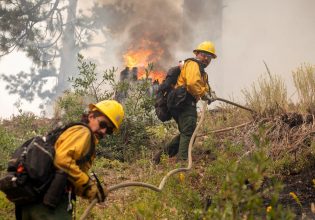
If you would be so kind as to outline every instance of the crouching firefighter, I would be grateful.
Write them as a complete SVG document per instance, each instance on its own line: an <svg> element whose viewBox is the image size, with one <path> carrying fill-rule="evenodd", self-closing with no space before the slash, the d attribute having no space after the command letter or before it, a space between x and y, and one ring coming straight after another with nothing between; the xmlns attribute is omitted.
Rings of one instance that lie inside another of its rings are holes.
<svg viewBox="0 0 315 220"><path fill-rule="evenodd" d="M180 70L175 87L167 96L167 107L172 117L176 121L180 133L171 140L165 148L157 153L153 158L153 162L157 164L160 162L160 158L163 152L169 156L171 161L183 161L187 160L189 143L193 133L196 127L197 119L196 103L201 99L206 100L210 104L212 99L211 94L216 94L211 89L208 82L208 76L204 69L210 64L211 60L216 58L214 43L206 41L198 45L198 47L194 50L195 58L186 59Z"/></svg>
<svg viewBox="0 0 315 220"><path fill-rule="evenodd" d="M72 219L74 211L72 205L76 195L91 201L97 198L99 202L103 202L107 196L106 189L101 186L96 176L94 179L89 177L88 172L92 165L95 155L95 146L105 135L110 134L118 130L122 122L124 115L124 111L122 105L113 100L105 100L95 104L90 104L88 113L84 114L80 123L74 123L55 130L49 133L45 138L41 137L36 137L22 144L20 153L14 152L22 156L16 157L14 161L20 161L15 170L11 167L9 161L8 174L6 178L10 181L0 180L0 189L6 193L8 199L16 204L16 218L24 220L61 219ZM39 163L44 163L52 158L52 168L44 168L38 169ZM39 177L44 178L47 183L37 184L41 181ZM49 176L53 172L52 177L47 181L45 175ZM40 156L34 154L40 150L43 152ZM17 195L19 190L24 195ZM39 174L41 169L43 174ZM54 146L49 148L49 145ZM49 157L45 158L47 154Z"/></svg>

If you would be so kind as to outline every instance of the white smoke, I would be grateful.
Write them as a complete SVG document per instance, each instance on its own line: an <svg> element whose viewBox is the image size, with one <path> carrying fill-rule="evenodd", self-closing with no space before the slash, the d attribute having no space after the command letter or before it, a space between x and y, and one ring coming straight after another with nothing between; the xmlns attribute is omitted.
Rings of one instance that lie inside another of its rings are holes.
<svg viewBox="0 0 315 220"><path fill-rule="evenodd" d="M288 95L294 94L291 71L295 69L305 61L315 65L315 15L314 11L315 7L315 0L280 0L276 1L268 0L263 1L251 0L239 0L237 1L226 1L226 6L223 15L222 54L218 57L217 61L221 68L220 73L213 73L217 76L223 79L220 85L214 85L220 94L227 96L233 93L237 96L244 87L248 88L251 83L257 80L259 75L267 72L262 61L265 61L272 72L281 76L285 81L288 88Z"/></svg>

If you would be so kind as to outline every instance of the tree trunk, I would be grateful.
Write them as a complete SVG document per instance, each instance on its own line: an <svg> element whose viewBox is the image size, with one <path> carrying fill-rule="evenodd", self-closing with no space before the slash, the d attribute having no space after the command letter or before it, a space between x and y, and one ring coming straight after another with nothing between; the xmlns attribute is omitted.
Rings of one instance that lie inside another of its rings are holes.
<svg viewBox="0 0 315 220"><path fill-rule="evenodd" d="M78 0L69 0L69 4L67 10L67 19L62 40L62 44L60 60L60 66L58 78L58 83L56 89L56 98L63 93L63 91L70 88L69 82L68 81L69 77L75 75L77 72L77 54L79 50L78 46L76 45L75 34L76 12Z"/></svg>

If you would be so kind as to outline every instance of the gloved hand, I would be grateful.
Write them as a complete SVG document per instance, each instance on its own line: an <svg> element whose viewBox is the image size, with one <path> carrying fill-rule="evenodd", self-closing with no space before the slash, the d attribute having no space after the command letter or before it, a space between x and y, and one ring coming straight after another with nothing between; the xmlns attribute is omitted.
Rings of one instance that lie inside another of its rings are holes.
<svg viewBox="0 0 315 220"><path fill-rule="evenodd" d="M212 99L213 100L217 98L215 91L211 91L210 94L210 95Z"/></svg>
<svg viewBox="0 0 315 220"><path fill-rule="evenodd" d="M94 182L93 182L90 180L88 184L89 185L84 194L84 197L88 199L90 201L94 200L96 198L98 201L98 203L104 202L108 194L108 193L107 189L103 187L101 190L103 190L104 193L101 192L97 186L98 185Z"/></svg>
<svg viewBox="0 0 315 220"><path fill-rule="evenodd" d="M202 97L202 100L207 101L209 105L210 104L211 104L212 101L213 103L213 100L211 96L207 93Z"/></svg>

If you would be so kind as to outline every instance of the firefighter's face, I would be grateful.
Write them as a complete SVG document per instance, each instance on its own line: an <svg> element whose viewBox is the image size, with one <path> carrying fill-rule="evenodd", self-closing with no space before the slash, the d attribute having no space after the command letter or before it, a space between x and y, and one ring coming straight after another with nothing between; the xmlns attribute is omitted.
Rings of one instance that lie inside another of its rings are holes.
<svg viewBox="0 0 315 220"><path fill-rule="evenodd" d="M97 137L99 139L101 139L107 134L111 135L113 132L114 126L109 119L105 116L96 116L96 117L91 114L90 116L89 114L89 125L91 129Z"/></svg>
<svg viewBox="0 0 315 220"><path fill-rule="evenodd" d="M203 53L204 52L199 52L196 54L196 58L200 60L204 65L204 69L205 68L210 64L211 60L213 57L211 54Z"/></svg>

